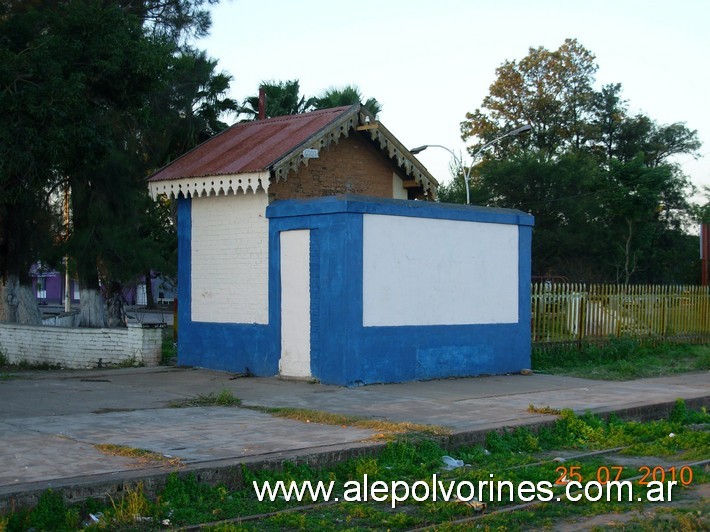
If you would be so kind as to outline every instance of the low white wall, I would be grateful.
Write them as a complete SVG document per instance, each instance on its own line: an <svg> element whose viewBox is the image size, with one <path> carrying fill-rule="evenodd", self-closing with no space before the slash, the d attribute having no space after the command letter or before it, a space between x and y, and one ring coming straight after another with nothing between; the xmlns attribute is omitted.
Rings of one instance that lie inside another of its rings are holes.
<svg viewBox="0 0 710 532"><path fill-rule="evenodd" d="M0 352L12 364L20 363L57 365L69 369L82 369L116 365L132 361L148 366L155 366L160 362L162 346L162 328L145 328L139 324L129 324L128 328L97 329L47 326L32 326L0 323Z"/></svg>
<svg viewBox="0 0 710 532"><path fill-rule="evenodd" d="M80 315L79 311L74 311L70 313L64 313L54 316L46 317L42 319L42 325L47 326L70 327L78 327L80 319Z"/></svg>

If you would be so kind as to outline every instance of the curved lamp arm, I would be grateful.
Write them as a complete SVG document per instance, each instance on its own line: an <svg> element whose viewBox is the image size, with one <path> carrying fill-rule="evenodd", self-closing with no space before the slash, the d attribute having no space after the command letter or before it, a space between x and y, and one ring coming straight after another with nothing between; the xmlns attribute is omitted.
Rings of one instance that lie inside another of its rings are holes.
<svg viewBox="0 0 710 532"><path fill-rule="evenodd" d="M466 190L466 204L470 205L470 191L469 182L470 174L476 160L484 150L506 137L518 135L532 130L532 126L527 124L509 131L484 144L472 157L472 161L468 168L464 166L462 157L456 155L454 151L445 146L436 144L430 144L419 146L408 151L413 154L417 154L430 147L434 147L443 149L449 152L452 156L457 165L461 168L464 178Z"/></svg>

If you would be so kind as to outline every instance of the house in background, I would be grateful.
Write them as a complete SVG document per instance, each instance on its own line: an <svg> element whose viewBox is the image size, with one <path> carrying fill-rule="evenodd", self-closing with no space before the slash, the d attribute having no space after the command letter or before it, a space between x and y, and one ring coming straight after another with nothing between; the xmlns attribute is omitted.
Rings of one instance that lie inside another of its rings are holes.
<svg viewBox="0 0 710 532"><path fill-rule="evenodd" d="M437 180L380 122L358 105L234 125L171 163L148 179L153 197L165 194L178 200L179 363L216 369L314 379L333 384L350 385L516 371L529 366L530 309L529 304L531 217L520 212L439 204L428 200L436 199Z"/></svg>
<svg viewBox="0 0 710 532"><path fill-rule="evenodd" d="M46 305L63 306L64 302L66 281L64 273L44 267L40 264L34 264L30 270L34 292L39 304ZM169 304L175 299L177 290L172 279L163 276L155 271L151 277L151 283L155 304ZM128 305L147 305L145 277L133 285L124 286L123 297ZM80 288L78 280L70 279L69 284L69 292L72 305L80 305Z"/></svg>
<svg viewBox="0 0 710 532"><path fill-rule="evenodd" d="M52 269L45 268L41 264L37 263L30 268L30 275L37 300L40 305L63 305L65 296L66 283L64 274ZM80 294L78 281L70 279L69 284L69 293L72 304L79 304Z"/></svg>

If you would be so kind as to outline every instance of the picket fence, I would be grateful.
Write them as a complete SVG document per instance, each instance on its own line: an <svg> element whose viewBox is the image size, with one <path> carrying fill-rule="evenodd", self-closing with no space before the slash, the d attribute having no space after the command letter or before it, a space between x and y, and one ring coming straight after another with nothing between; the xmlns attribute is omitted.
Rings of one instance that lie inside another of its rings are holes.
<svg viewBox="0 0 710 532"><path fill-rule="evenodd" d="M565 283L533 283L532 288L532 342L537 345L561 343L600 341L612 337L630 337L648 340L700 343L710 341L710 294L707 287L699 286L583 284Z"/></svg>

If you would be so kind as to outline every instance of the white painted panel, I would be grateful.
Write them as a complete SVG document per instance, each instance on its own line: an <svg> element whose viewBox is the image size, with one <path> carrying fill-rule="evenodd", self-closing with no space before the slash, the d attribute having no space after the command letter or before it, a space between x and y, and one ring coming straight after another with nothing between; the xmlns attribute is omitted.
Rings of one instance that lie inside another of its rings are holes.
<svg viewBox="0 0 710 532"><path fill-rule="evenodd" d="M311 377L310 358L310 230L294 230L280 233L281 323L281 348L280 373L285 376L296 377Z"/></svg>
<svg viewBox="0 0 710 532"><path fill-rule="evenodd" d="M392 181L393 183L393 193L392 197L395 199L408 199L408 191L404 188L402 179L395 173L393 173Z"/></svg>
<svg viewBox="0 0 710 532"><path fill-rule="evenodd" d="M363 326L435 325L517 323L518 317L518 226L514 225L378 215L364 215L363 270Z"/></svg>
<svg viewBox="0 0 710 532"><path fill-rule="evenodd" d="M191 264L192 268L191 289L191 312L193 321L229 323L268 323L268 221L264 214L268 202L267 195L262 192L255 194L244 194L192 198Z"/></svg>

